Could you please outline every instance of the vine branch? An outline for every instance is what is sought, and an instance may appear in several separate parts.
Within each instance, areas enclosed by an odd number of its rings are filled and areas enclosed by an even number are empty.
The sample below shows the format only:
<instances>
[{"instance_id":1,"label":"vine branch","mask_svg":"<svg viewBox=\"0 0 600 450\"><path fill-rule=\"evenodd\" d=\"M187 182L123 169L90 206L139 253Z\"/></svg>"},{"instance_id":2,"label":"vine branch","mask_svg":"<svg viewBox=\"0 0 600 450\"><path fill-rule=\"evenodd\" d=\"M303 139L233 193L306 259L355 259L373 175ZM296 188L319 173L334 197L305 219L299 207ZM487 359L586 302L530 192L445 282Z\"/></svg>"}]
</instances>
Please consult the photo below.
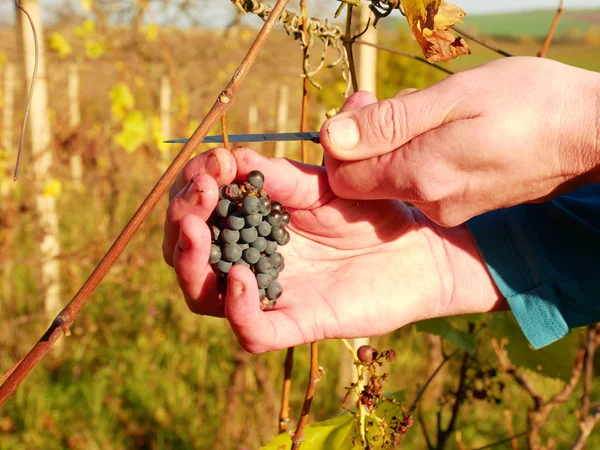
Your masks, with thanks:
<instances>
[{"instance_id":1,"label":"vine branch","mask_svg":"<svg viewBox=\"0 0 600 450\"><path fill-rule=\"evenodd\" d=\"M411 54L411 53L377 44L361 40L355 40L354 42L358 44L363 45L369 46L394 54L411 58L424 63L432 67L442 71L450 75L456 73L446 68L434 63L428 61L424 58L417 55Z\"/></svg>"},{"instance_id":2,"label":"vine branch","mask_svg":"<svg viewBox=\"0 0 600 450\"><path fill-rule=\"evenodd\" d=\"M318 345L316 342L310 344L311 352L311 360L310 365L309 380L300 419L297 426L296 430L293 434L292 439L292 450L298 450L303 442L305 435L305 428L308 421L308 417L316 389L316 387L324 372L318 366Z\"/></svg>"},{"instance_id":3,"label":"vine branch","mask_svg":"<svg viewBox=\"0 0 600 450\"><path fill-rule=\"evenodd\" d=\"M289 420L289 404L291 388L291 381L293 369L293 363L294 347L292 347L287 349L284 367L284 377L281 406L279 417L279 433L287 432Z\"/></svg>"},{"instance_id":4,"label":"vine branch","mask_svg":"<svg viewBox=\"0 0 600 450\"><path fill-rule=\"evenodd\" d=\"M563 0L559 0L559 5L552 23L544 42L541 49L537 56L540 57L545 57L555 33L561 18L564 12L563 4Z\"/></svg>"},{"instance_id":5,"label":"vine branch","mask_svg":"<svg viewBox=\"0 0 600 450\"><path fill-rule=\"evenodd\" d=\"M259 53L284 10L288 0L278 0L269 17L259 32L254 42L230 81L202 122L146 198L90 276L71 301L58 315L45 333L0 387L0 408L9 397L48 351L61 334L68 335L70 327L90 296L95 290L159 201L188 161L192 154L224 112L229 108L243 81L256 60Z\"/></svg>"},{"instance_id":6,"label":"vine branch","mask_svg":"<svg viewBox=\"0 0 600 450\"><path fill-rule=\"evenodd\" d=\"M503 50L498 47L488 43L482 39L474 35L459 27L453 26L454 30L465 37L501 55L507 57L512 57L513 55Z\"/></svg>"},{"instance_id":7,"label":"vine branch","mask_svg":"<svg viewBox=\"0 0 600 450\"><path fill-rule=\"evenodd\" d=\"M28 11L22 7L19 0L15 0L15 6L25 14L31 26L33 36L35 49L34 62L34 66L28 98L26 106L22 125L19 145L13 180L17 181L19 177L20 164L23 147L25 139L26 128L34 92L39 68L39 45L37 31L32 18Z\"/></svg>"}]
</instances>

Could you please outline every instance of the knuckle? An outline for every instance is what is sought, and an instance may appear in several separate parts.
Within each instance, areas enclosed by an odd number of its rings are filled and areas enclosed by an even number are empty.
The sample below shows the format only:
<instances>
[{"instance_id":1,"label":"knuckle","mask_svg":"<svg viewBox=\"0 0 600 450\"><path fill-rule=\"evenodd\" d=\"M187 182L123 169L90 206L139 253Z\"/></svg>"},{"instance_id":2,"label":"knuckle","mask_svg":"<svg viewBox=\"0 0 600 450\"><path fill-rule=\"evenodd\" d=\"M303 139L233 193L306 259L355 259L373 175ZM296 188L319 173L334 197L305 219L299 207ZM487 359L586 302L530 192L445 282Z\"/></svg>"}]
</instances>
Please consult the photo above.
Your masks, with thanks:
<instances>
[{"instance_id":1,"label":"knuckle","mask_svg":"<svg viewBox=\"0 0 600 450\"><path fill-rule=\"evenodd\" d=\"M369 124L377 138L390 143L400 141L405 136L407 131L406 110L404 103L401 99L397 98L392 100L386 100L375 104L371 111L369 119Z\"/></svg>"}]
</instances>

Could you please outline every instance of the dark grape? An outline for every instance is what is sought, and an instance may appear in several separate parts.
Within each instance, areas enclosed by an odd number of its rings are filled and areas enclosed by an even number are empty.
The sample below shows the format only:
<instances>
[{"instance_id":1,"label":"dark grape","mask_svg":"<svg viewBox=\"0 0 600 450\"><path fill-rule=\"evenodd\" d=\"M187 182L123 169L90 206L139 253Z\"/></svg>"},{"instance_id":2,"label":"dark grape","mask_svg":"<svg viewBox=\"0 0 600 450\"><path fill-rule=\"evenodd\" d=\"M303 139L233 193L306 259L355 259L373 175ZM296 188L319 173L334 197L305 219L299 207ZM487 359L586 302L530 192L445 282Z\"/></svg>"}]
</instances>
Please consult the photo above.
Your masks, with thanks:
<instances>
[{"instance_id":1,"label":"dark grape","mask_svg":"<svg viewBox=\"0 0 600 450\"><path fill-rule=\"evenodd\" d=\"M271 202L269 198L267 197L262 197L259 199L260 205L260 213L261 215L266 216L271 212Z\"/></svg>"},{"instance_id":2,"label":"dark grape","mask_svg":"<svg viewBox=\"0 0 600 450\"><path fill-rule=\"evenodd\" d=\"M257 284L260 289L264 289L268 287L272 280L271 279L270 275L265 273L260 273L256 275Z\"/></svg>"},{"instance_id":3,"label":"dark grape","mask_svg":"<svg viewBox=\"0 0 600 450\"><path fill-rule=\"evenodd\" d=\"M255 248L256 249L260 252L264 252L266 249L267 245L267 241L264 237L260 236L257 239L251 243L251 247Z\"/></svg>"},{"instance_id":4,"label":"dark grape","mask_svg":"<svg viewBox=\"0 0 600 450\"><path fill-rule=\"evenodd\" d=\"M254 171L250 172L247 177L247 181L258 190L262 190L264 183L264 177L262 173L258 171Z\"/></svg>"},{"instance_id":5,"label":"dark grape","mask_svg":"<svg viewBox=\"0 0 600 450\"><path fill-rule=\"evenodd\" d=\"M216 264L221 258L221 249L216 245L212 244L211 247L210 257L209 262L211 264Z\"/></svg>"},{"instance_id":6,"label":"dark grape","mask_svg":"<svg viewBox=\"0 0 600 450\"><path fill-rule=\"evenodd\" d=\"M234 206L230 200L228 199L223 199L218 202L216 209L216 211L219 217L226 218L233 212Z\"/></svg>"},{"instance_id":7,"label":"dark grape","mask_svg":"<svg viewBox=\"0 0 600 450\"><path fill-rule=\"evenodd\" d=\"M230 229L237 230L241 230L245 225L245 221L244 216L240 213L234 212L236 213L231 214L227 219L227 224Z\"/></svg>"},{"instance_id":8,"label":"dark grape","mask_svg":"<svg viewBox=\"0 0 600 450\"><path fill-rule=\"evenodd\" d=\"M267 240L266 244L266 248L264 251L265 254L269 255L273 254L277 250L278 246L277 242L269 240Z\"/></svg>"},{"instance_id":9,"label":"dark grape","mask_svg":"<svg viewBox=\"0 0 600 450\"><path fill-rule=\"evenodd\" d=\"M260 252L257 249L253 248L249 248L245 250L244 249L243 256L244 260L250 264L253 265L257 263L260 260L261 256Z\"/></svg>"},{"instance_id":10,"label":"dark grape","mask_svg":"<svg viewBox=\"0 0 600 450\"><path fill-rule=\"evenodd\" d=\"M246 216L245 219L247 226L252 227L257 227L263 221L263 217L262 214L258 213L257 214L253 214L249 215Z\"/></svg>"},{"instance_id":11,"label":"dark grape","mask_svg":"<svg viewBox=\"0 0 600 450\"><path fill-rule=\"evenodd\" d=\"M240 231L240 236L242 240L246 243L250 244L255 241L258 237L258 232L256 228L254 227L250 227L252 228L245 228Z\"/></svg>"},{"instance_id":12,"label":"dark grape","mask_svg":"<svg viewBox=\"0 0 600 450\"><path fill-rule=\"evenodd\" d=\"M270 300L277 300L281 295L283 290L280 284L276 281L272 281L267 288L266 291L267 298Z\"/></svg>"},{"instance_id":13,"label":"dark grape","mask_svg":"<svg viewBox=\"0 0 600 450\"><path fill-rule=\"evenodd\" d=\"M259 213L260 207L260 202L258 198L253 196L245 197L242 203L243 210L246 214L250 215Z\"/></svg>"},{"instance_id":14,"label":"dark grape","mask_svg":"<svg viewBox=\"0 0 600 450\"><path fill-rule=\"evenodd\" d=\"M282 287L277 281L285 266L285 259L277 250L279 246L287 244L290 239L290 234L284 227L290 223L290 215L279 202L272 202L264 188L264 175L258 171L253 171L248 174L247 181L239 184L233 183L219 188L219 201L207 222L209 226L212 241L209 262L217 277L217 286L223 294L227 288L228 274L233 265L241 265L251 270L256 278L261 310L275 308L277 300L282 294Z\"/></svg>"},{"instance_id":15,"label":"dark grape","mask_svg":"<svg viewBox=\"0 0 600 450\"><path fill-rule=\"evenodd\" d=\"M271 226L268 222L264 221L262 222L261 222L257 228L258 233L260 236L267 237L271 232L272 227Z\"/></svg>"},{"instance_id":16,"label":"dark grape","mask_svg":"<svg viewBox=\"0 0 600 450\"><path fill-rule=\"evenodd\" d=\"M225 260L233 263L234 262L238 261L242 256L242 250L239 245L235 244L228 244L224 247L223 252L223 256Z\"/></svg>"},{"instance_id":17,"label":"dark grape","mask_svg":"<svg viewBox=\"0 0 600 450\"><path fill-rule=\"evenodd\" d=\"M270 237L277 241L282 238L285 234L286 231L285 228L279 227L273 227L271 231Z\"/></svg>"},{"instance_id":18,"label":"dark grape","mask_svg":"<svg viewBox=\"0 0 600 450\"><path fill-rule=\"evenodd\" d=\"M233 264L234 265L243 265L245 267L249 268L251 267L244 259L240 259Z\"/></svg>"},{"instance_id":19,"label":"dark grape","mask_svg":"<svg viewBox=\"0 0 600 450\"><path fill-rule=\"evenodd\" d=\"M224 229L221 233L221 238L223 242L223 243L228 244L237 243L240 238L240 233L238 230Z\"/></svg>"},{"instance_id":20,"label":"dark grape","mask_svg":"<svg viewBox=\"0 0 600 450\"><path fill-rule=\"evenodd\" d=\"M281 222L283 217L282 213L278 211L273 211L268 215L267 220L270 225L274 227L278 226Z\"/></svg>"},{"instance_id":21,"label":"dark grape","mask_svg":"<svg viewBox=\"0 0 600 450\"><path fill-rule=\"evenodd\" d=\"M366 345L362 345L364 346L359 347L357 351L357 356L360 361L364 363L366 363L371 362L378 352L373 347Z\"/></svg>"},{"instance_id":22,"label":"dark grape","mask_svg":"<svg viewBox=\"0 0 600 450\"><path fill-rule=\"evenodd\" d=\"M273 268L272 262L271 262L270 258L265 256L266 257L261 257L259 261L255 264L255 267L256 271L264 274L268 274Z\"/></svg>"},{"instance_id":23,"label":"dark grape","mask_svg":"<svg viewBox=\"0 0 600 450\"><path fill-rule=\"evenodd\" d=\"M284 246L288 244L291 238L291 237L288 231L284 229L283 235L276 239L278 245Z\"/></svg>"},{"instance_id":24,"label":"dark grape","mask_svg":"<svg viewBox=\"0 0 600 450\"><path fill-rule=\"evenodd\" d=\"M277 252L271 255L270 258L274 268L276 269L281 266L284 262L284 258L282 254Z\"/></svg>"},{"instance_id":25,"label":"dark grape","mask_svg":"<svg viewBox=\"0 0 600 450\"><path fill-rule=\"evenodd\" d=\"M232 263L228 261L221 260L217 262L216 266L219 271L224 274L228 273L232 266Z\"/></svg>"}]
</instances>

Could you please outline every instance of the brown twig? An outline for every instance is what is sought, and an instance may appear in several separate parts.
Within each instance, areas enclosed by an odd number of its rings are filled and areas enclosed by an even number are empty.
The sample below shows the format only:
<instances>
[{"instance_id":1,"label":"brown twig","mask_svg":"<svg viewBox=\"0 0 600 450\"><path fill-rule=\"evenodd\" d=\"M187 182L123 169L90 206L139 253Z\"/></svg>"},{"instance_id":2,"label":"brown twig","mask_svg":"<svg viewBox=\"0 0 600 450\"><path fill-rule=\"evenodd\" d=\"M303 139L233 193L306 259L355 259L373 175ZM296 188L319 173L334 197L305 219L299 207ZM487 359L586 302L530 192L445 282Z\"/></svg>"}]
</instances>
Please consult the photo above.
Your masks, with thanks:
<instances>
[{"instance_id":1,"label":"brown twig","mask_svg":"<svg viewBox=\"0 0 600 450\"><path fill-rule=\"evenodd\" d=\"M438 366L434 371L429 377L424 385L418 393L415 398L411 405L408 409L408 414L410 414L416 409L421 398L431 383L447 362L457 354L458 354L460 349L457 349L448 355L444 355L444 358Z\"/></svg>"},{"instance_id":2,"label":"brown twig","mask_svg":"<svg viewBox=\"0 0 600 450\"><path fill-rule=\"evenodd\" d=\"M305 429L308 419L313 398L316 390L316 386L320 380L322 375L322 371L318 366L318 343L311 343L311 360L310 365L309 380L301 415L295 432L292 437L292 450L298 450L303 442Z\"/></svg>"},{"instance_id":3,"label":"brown twig","mask_svg":"<svg viewBox=\"0 0 600 450\"><path fill-rule=\"evenodd\" d=\"M540 57L545 57L555 33L555 32L560 21L562 15L564 11L563 4L563 0L559 0L559 5L552 23L541 49L537 56Z\"/></svg>"},{"instance_id":4,"label":"brown twig","mask_svg":"<svg viewBox=\"0 0 600 450\"><path fill-rule=\"evenodd\" d=\"M26 128L36 83L39 65L39 45L37 32L31 15L21 6L19 0L15 0L15 6L25 14L30 24L32 31L34 42L35 51L34 60L34 66L28 98L26 106L22 125L18 151L13 180L17 181L19 177L20 164L23 146L24 145Z\"/></svg>"},{"instance_id":5,"label":"brown twig","mask_svg":"<svg viewBox=\"0 0 600 450\"><path fill-rule=\"evenodd\" d=\"M468 32L461 28L454 26L453 29L460 34L469 39L503 56L508 57L512 57L513 55L493 45L488 43L482 39Z\"/></svg>"},{"instance_id":6,"label":"brown twig","mask_svg":"<svg viewBox=\"0 0 600 450\"><path fill-rule=\"evenodd\" d=\"M230 149L228 133L227 122L227 117L225 113L221 115L221 129L223 141L223 147L229 150Z\"/></svg>"},{"instance_id":7,"label":"brown twig","mask_svg":"<svg viewBox=\"0 0 600 450\"><path fill-rule=\"evenodd\" d=\"M511 443L513 450L519 450L519 448L518 441L516 437L514 437L515 434L513 424L513 418L511 410L505 409L503 412L505 420L509 434L510 437L511 435Z\"/></svg>"},{"instance_id":8,"label":"brown twig","mask_svg":"<svg viewBox=\"0 0 600 450\"><path fill-rule=\"evenodd\" d=\"M279 417L279 433L287 432L289 420L289 404L291 388L291 381L293 370L293 361L294 347L292 347L287 349L284 367L284 379L282 393L281 407Z\"/></svg>"},{"instance_id":9,"label":"brown twig","mask_svg":"<svg viewBox=\"0 0 600 450\"><path fill-rule=\"evenodd\" d=\"M460 372L459 383L456 393L456 395L452 409L451 419L445 429L442 428L441 423L441 414L438 414L438 425L437 448L444 448L447 440L454 431L463 399L465 394L466 376L468 367L469 357L469 353L465 351L463 355Z\"/></svg>"},{"instance_id":10,"label":"brown twig","mask_svg":"<svg viewBox=\"0 0 600 450\"><path fill-rule=\"evenodd\" d=\"M355 40L354 42L361 45L365 45L373 47L390 53L395 54L406 57L411 58L424 63L432 67L442 71L450 75L454 74L454 72L446 68L434 63L429 62L425 58L406 52L378 44L365 41L361 40Z\"/></svg>"},{"instance_id":11,"label":"brown twig","mask_svg":"<svg viewBox=\"0 0 600 450\"><path fill-rule=\"evenodd\" d=\"M302 22L301 28L305 38L301 40L303 52L303 62L308 58L308 53L309 49L308 45L303 44L308 41L307 37L308 29L308 18L307 13L306 0L301 0L300 2ZM302 101L300 131L303 132L307 131L308 88L309 86L309 78L305 76L303 80ZM307 145L307 141L301 141L301 154L303 163L308 163Z\"/></svg>"},{"instance_id":12,"label":"brown twig","mask_svg":"<svg viewBox=\"0 0 600 450\"><path fill-rule=\"evenodd\" d=\"M600 343L600 324L588 326L585 362L585 371L583 383L583 391L581 405L581 409L577 412L579 427L579 433L571 449L574 450L582 450L595 426L600 419L600 407L595 407L590 414L591 404L591 394L594 375L594 366L595 354Z\"/></svg>"},{"instance_id":13,"label":"brown twig","mask_svg":"<svg viewBox=\"0 0 600 450\"><path fill-rule=\"evenodd\" d=\"M344 44L347 54L349 67L353 90L355 92L359 91L359 86L357 77L356 68L353 52L353 44L354 40L352 36L352 25L353 9L353 5L349 4L347 6L348 10L347 15L345 33L343 40Z\"/></svg>"},{"instance_id":14,"label":"brown twig","mask_svg":"<svg viewBox=\"0 0 600 450\"><path fill-rule=\"evenodd\" d=\"M496 355L504 372L512 376L515 381L529 394L535 404L528 411L528 444L530 448L541 448L541 441L540 432L542 427L548 420L549 415L559 406L565 403L571 396L582 375L586 353L586 349L579 349L570 379L563 387L561 391L557 393L548 400L546 400L538 393L533 384L525 375L521 374L501 349L497 339L492 339L491 344Z\"/></svg>"},{"instance_id":15,"label":"brown twig","mask_svg":"<svg viewBox=\"0 0 600 450\"><path fill-rule=\"evenodd\" d=\"M89 297L99 285L109 270L167 190L188 161L191 155L203 140L222 114L229 108L243 81L256 59L267 38L284 10L288 0L278 0L271 14L259 32L254 42L229 83L199 126L144 201L93 272L68 305L58 315L45 333L0 387L0 408L8 398L48 351L61 334L69 335L69 328Z\"/></svg>"}]
</instances>

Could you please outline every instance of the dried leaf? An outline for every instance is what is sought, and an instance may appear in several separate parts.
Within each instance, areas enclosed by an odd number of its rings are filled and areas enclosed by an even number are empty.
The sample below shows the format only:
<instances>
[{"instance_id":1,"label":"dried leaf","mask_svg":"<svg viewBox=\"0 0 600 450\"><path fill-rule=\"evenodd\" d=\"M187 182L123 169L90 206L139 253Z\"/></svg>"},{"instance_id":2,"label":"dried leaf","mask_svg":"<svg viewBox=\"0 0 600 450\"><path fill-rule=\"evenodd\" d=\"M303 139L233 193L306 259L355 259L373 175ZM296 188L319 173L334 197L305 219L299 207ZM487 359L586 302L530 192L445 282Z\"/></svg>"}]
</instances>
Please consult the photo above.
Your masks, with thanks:
<instances>
[{"instance_id":1,"label":"dried leaf","mask_svg":"<svg viewBox=\"0 0 600 450\"><path fill-rule=\"evenodd\" d=\"M446 62L471 52L463 38L457 37L450 31L451 27L457 23L462 23L462 17L466 14L463 10L455 5L448 3L444 0L401 0L409 24L428 61L433 62L442 61Z\"/></svg>"}]
</instances>

